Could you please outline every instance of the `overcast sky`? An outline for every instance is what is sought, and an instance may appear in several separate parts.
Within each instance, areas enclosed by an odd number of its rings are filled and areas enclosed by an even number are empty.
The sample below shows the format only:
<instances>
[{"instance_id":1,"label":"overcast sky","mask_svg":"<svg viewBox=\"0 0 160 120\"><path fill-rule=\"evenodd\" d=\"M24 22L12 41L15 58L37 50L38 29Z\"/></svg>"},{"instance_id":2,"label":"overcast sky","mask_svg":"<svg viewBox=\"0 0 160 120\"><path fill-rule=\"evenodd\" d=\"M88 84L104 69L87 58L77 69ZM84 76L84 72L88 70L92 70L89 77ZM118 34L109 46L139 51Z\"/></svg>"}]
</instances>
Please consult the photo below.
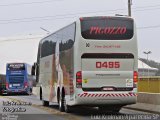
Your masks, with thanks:
<instances>
[{"instance_id":1,"label":"overcast sky","mask_svg":"<svg viewBox=\"0 0 160 120\"><path fill-rule=\"evenodd\" d=\"M40 28L40 27L44 28L51 32L53 32L58 29L70 23L80 16L105 15L109 15L122 14L127 15L127 4L128 0L0 0L0 60L0 73L4 73L4 69L6 62L14 62L23 61L32 64L36 59L37 46L39 41L41 37L47 33ZM143 51L152 51L152 55L149 55L149 59L151 59L160 62L160 57L159 53L160 49L160 41L159 37L160 31L160 0L133 0L132 11L132 17L135 18L138 30L139 56L140 57L146 58L146 55L143 54ZM42 34L42 36L37 38L32 41L31 39L26 40L22 40L12 41L12 36L25 35L25 36L30 34L34 35L37 34ZM4 42L4 40L8 40L9 39L11 40Z\"/></svg>"}]
</instances>

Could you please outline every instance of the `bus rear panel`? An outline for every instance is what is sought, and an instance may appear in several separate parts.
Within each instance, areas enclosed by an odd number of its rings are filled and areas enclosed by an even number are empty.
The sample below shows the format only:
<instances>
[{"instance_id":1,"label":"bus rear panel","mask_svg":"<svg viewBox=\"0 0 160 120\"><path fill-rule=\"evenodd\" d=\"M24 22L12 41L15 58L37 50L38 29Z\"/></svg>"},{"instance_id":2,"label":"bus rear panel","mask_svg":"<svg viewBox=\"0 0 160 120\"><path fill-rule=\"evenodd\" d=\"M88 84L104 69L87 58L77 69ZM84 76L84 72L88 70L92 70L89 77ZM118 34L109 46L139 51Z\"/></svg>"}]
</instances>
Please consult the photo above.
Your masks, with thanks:
<instances>
[{"instance_id":1,"label":"bus rear panel","mask_svg":"<svg viewBox=\"0 0 160 120\"><path fill-rule=\"evenodd\" d=\"M32 79L30 82L30 79L28 71L29 68L27 64L23 63L8 63L6 67L6 90L8 94L11 93L29 93L32 86L31 85Z\"/></svg>"},{"instance_id":2,"label":"bus rear panel","mask_svg":"<svg viewBox=\"0 0 160 120\"><path fill-rule=\"evenodd\" d=\"M111 105L119 105L124 106L122 105L132 104L136 103L137 96L136 91L137 93L137 79L138 75L137 70L137 47L136 32L134 23L133 19L129 18L119 17L89 17L87 18L81 18L78 26L81 30L77 30L79 36L80 35L75 43L75 47L79 46L77 50L74 55L75 63L75 71L80 72L81 73L76 82L78 86L75 89L76 93L76 104L79 105L83 104L84 105L98 106ZM77 77L75 74L75 78Z\"/></svg>"}]
</instances>

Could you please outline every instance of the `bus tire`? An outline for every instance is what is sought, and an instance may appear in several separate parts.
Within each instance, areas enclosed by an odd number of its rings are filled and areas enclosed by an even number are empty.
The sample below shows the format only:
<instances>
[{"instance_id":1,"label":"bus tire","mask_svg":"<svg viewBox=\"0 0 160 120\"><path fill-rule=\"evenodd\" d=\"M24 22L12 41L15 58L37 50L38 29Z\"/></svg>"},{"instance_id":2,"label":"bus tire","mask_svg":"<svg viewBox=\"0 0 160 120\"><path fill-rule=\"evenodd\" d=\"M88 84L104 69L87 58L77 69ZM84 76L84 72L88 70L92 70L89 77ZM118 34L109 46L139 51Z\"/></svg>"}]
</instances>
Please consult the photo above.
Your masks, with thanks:
<instances>
[{"instance_id":1,"label":"bus tire","mask_svg":"<svg viewBox=\"0 0 160 120\"><path fill-rule=\"evenodd\" d=\"M32 94L32 88L30 88L30 94Z\"/></svg>"},{"instance_id":2,"label":"bus tire","mask_svg":"<svg viewBox=\"0 0 160 120\"><path fill-rule=\"evenodd\" d=\"M62 91L59 95L59 110L62 112L64 112L65 108L64 110L64 95Z\"/></svg>"},{"instance_id":3,"label":"bus tire","mask_svg":"<svg viewBox=\"0 0 160 120\"><path fill-rule=\"evenodd\" d=\"M42 88L40 86L40 100L42 100Z\"/></svg>"},{"instance_id":4,"label":"bus tire","mask_svg":"<svg viewBox=\"0 0 160 120\"><path fill-rule=\"evenodd\" d=\"M59 103L60 91L59 87L57 90L57 101L59 105Z\"/></svg>"},{"instance_id":5,"label":"bus tire","mask_svg":"<svg viewBox=\"0 0 160 120\"><path fill-rule=\"evenodd\" d=\"M71 106L67 105L66 100L65 98L64 105L64 109L66 113L70 113L71 111Z\"/></svg>"},{"instance_id":6,"label":"bus tire","mask_svg":"<svg viewBox=\"0 0 160 120\"><path fill-rule=\"evenodd\" d=\"M42 100L42 105L45 106L49 106L49 101Z\"/></svg>"}]
</instances>

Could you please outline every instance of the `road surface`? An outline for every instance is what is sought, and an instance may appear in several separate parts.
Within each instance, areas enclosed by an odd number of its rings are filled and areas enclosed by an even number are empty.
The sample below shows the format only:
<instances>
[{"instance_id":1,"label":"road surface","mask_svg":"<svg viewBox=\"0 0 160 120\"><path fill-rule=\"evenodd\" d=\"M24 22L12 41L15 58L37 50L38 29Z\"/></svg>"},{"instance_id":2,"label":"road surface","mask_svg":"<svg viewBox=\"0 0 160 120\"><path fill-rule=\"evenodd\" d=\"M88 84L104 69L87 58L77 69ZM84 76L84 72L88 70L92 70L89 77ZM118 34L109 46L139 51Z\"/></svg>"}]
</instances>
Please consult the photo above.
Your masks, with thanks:
<instances>
[{"instance_id":1,"label":"road surface","mask_svg":"<svg viewBox=\"0 0 160 120\"><path fill-rule=\"evenodd\" d=\"M58 106L59 105L51 103L49 107L46 107L42 106L42 102L35 96L33 95L29 96L25 95L22 95L18 96L0 96L0 112L1 114L0 119L5 120L15 120L89 120L93 119L97 120L104 119L117 119L117 118L121 119L123 118L121 117L127 116L123 119L130 119L128 117L129 117L136 120L136 118L142 119L146 118L147 120L152 119L158 120L159 119L157 114L150 113L139 111L128 109L122 108L120 112L118 113L113 113L101 112L96 108L84 107L78 108L74 108L72 112L73 113L69 113L61 112L58 110ZM6 119L9 118L11 119Z\"/></svg>"}]
</instances>

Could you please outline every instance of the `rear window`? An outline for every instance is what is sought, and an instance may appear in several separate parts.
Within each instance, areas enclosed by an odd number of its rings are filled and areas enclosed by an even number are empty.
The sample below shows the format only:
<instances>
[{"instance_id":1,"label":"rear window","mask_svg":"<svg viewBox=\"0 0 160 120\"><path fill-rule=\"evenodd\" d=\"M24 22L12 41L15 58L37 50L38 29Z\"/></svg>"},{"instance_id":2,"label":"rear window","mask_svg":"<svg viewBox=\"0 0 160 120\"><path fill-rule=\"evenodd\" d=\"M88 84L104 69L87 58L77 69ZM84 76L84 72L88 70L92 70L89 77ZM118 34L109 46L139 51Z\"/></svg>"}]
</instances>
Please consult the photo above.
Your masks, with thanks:
<instances>
[{"instance_id":1,"label":"rear window","mask_svg":"<svg viewBox=\"0 0 160 120\"><path fill-rule=\"evenodd\" d=\"M81 21L81 31L82 37L86 39L103 40L128 40L132 38L133 36L133 20L131 18L115 17L89 17L80 19Z\"/></svg>"}]
</instances>

